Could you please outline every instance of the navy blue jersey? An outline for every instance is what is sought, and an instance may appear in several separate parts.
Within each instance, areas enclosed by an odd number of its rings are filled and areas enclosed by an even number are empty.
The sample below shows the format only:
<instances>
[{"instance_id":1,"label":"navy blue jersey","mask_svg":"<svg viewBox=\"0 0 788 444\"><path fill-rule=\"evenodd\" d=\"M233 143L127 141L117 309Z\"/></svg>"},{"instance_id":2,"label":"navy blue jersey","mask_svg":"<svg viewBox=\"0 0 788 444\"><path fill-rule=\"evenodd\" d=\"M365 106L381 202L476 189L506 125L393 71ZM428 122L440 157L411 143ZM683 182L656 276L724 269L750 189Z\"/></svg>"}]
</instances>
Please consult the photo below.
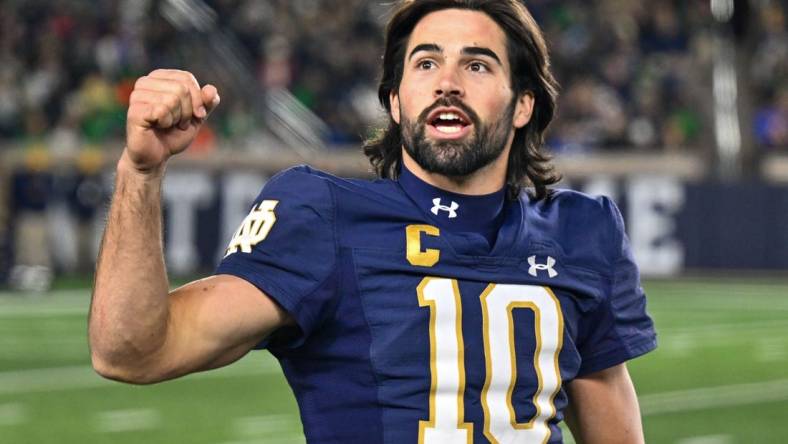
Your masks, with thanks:
<instances>
[{"instance_id":1,"label":"navy blue jersey","mask_svg":"<svg viewBox=\"0 0 788 444\"><path fill-rule=\"evenodd\" d=\"M446 229L438 218L455 216L456 203L436 199L432 209L416 203L395 180L344 180L304 166L281 172L266 185L231 242L217 273L236 275L256 285L291 314L299 327L279 330L261 344L278 358L297 399L307 440L311 443L561 443L559 424L568 401L563 386L576 377L611 367L652 350L657 342L619 212L611 200L568 191L555 191L551 197L537 202L524 193L519 200L506 203L496 237Z\"/></svg>"}]
</instances>

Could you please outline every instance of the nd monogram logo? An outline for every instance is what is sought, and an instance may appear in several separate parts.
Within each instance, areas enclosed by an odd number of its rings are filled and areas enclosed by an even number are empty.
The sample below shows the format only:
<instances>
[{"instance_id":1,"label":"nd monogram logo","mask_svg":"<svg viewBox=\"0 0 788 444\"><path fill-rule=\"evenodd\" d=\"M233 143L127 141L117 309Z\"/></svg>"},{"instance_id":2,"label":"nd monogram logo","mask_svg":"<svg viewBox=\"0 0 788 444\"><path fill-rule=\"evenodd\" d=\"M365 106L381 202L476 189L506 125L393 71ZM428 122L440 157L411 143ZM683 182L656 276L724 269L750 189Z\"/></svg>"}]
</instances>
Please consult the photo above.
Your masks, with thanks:
<instances>
[{"instance_id":1,"label":"nd monogram logo","mask_svg":"<svg viewBox=\"0 0 788 444\"><path fill-rule=\"evenodd\" d=\"M269 200L265 200L251 210L249 214L244 220L232 239L226 251L225 257L240 251L244 253L251 253L253 247L264 240L268 235L276 220L274 209L279 201Z\"/></svg>"},{"instance_id":2,"label":"nd monogram logo","mask_svg":"<svg viewBox=\"0 0 788 444\"><path fill-rule=\"evenodd\" d=\"M550 256L547 256L547 264L536 264L536 256L531 256L527 258L530 266L528 273L532 276L537 277L538 275L538 271L547 271L550 278L555 278L558 274L553 268L556 262L555 259Z\"/></svg>"},{"instance_id":3,"label":"nd monogram logo","mask_svg":"<svg viewBox=\"0 0 788 444\"><path fill-rule=\"evenodd\" d=\"M459 204L453 201L451 202L451 206L442 205L440 198L436 198L432 200L434 205L430 211L437 216L440 211L445 211L449 213L448 218L452 219L457 217L457 212L456 212L459 208Z\"/></svg>"}]
</instances>

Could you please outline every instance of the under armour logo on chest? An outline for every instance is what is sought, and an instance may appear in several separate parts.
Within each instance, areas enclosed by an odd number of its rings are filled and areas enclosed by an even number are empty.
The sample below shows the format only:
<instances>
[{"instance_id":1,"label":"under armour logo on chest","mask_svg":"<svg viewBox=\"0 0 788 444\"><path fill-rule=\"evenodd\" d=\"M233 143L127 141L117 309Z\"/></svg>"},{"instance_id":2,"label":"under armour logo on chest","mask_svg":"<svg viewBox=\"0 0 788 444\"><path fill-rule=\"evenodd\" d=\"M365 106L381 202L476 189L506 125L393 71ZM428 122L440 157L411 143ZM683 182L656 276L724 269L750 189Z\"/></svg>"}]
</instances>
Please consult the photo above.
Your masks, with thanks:
<instances>
[{"instance_id":1,"label":"under armour logo on chest","mask_svg":"<svg viewBox=\"0 0 788 444\"><path fill-rule=\"evenodd\" d=\"M556 262L555 259L550 256L547 256L547 264L540 264L536 263L536 256L528 256L528 262L530 266L528 273L532 276L537 277L539 271L547 271L550 278L555 278L558 274L553 268Z\"/></svg>"},{"instance_id":2,"label":"under armour logo on chest","mask_svg":"<svg viewBox=\"0 0 788 444\"><path fill-rule=\"evenodd\" d=\"M457 211L460 205L456 202L452 201L450 206L446 206L441 204L441 198L436 198L432 200L434 205L430 211L437 216L440 211L445 211L449 213L448 218L452 219L457 217Z\"/></svg>"}]
</instances>

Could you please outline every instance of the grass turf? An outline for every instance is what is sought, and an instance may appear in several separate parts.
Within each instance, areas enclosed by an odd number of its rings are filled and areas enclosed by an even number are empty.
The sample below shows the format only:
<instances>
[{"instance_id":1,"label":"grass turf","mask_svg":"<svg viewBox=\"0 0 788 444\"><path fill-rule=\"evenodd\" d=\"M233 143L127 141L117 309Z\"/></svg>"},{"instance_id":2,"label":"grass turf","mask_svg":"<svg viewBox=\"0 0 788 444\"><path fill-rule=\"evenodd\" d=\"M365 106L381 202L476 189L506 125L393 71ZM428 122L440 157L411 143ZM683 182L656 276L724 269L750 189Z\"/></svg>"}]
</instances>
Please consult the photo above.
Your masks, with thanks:
<instances>
[{"instance_id":1,"label":"grass turf","mask_svg":"<svg viewBox=\"0 0 788 444\"><path fill-rule=\"evenodd\" d=\"M87 291L70 286L35 298L0 292L0 442L5 443L248 443L303 443L295 402L276 364L266 352L255 352L230 367L150 387L127 386L101 380L90 371L86 340ZM788 435L788 369L788 282L724 279L706 280L648 281L649 309L657 324L661 342L658 350L629 364L640 395L647 442L688 444L783 443Z\"/></svg>"}]
</instances>

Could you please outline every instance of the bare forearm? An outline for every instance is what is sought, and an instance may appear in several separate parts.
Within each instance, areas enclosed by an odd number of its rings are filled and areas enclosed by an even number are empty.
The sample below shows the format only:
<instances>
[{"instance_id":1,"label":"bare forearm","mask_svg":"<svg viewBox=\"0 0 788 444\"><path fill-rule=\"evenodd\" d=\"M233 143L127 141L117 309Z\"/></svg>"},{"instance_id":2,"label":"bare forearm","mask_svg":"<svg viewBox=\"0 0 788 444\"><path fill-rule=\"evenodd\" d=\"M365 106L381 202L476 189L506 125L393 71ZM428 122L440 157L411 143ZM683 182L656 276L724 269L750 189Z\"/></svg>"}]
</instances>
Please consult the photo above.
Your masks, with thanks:
<instances>
[{"instance_id":1,"label":"bare forearm","mask_svg":"<svg viewBox=\"0 0 788 444\"><path fill-rule=\"evenodd\" d=\"M638 400L631 380L625 364L619 365L573 381L567 388L570 404L566 412L566 420L577 442L583 444L642 444L644 440Z\"/></svg>"},{"instance_id":2,"label":"bare forearm","mask_svg":"<svg viewBox=\"0 0 788 444\"><path fill-rule=\"evenodd\" d=\"M161 191L161 174L141 174L132 168L125 153L118 165L116 187L98 260L89 325L89 335L94 363L103 366L126 366L142 364L160 348L165 340L169 314L168 283L163 257L160 195Z\"/></svg>"}]
</instances>

